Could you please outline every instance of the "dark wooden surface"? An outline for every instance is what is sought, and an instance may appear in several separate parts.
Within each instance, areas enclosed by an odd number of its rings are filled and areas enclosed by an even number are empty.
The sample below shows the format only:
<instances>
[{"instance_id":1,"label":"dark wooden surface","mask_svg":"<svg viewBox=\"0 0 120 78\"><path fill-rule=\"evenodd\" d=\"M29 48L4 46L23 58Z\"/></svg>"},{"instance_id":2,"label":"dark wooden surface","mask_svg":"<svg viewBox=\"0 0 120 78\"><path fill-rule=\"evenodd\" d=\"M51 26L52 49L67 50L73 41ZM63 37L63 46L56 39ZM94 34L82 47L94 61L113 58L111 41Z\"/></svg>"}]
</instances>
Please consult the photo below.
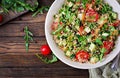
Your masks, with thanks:
<instances>
[{"instance_id":1,"label":"dark wooden surface","mask_svg":"<svg viewBox=\"0 0 120 78\"><path fill-rule=\"evenodd\" d=\"M13 19L14 19L28 12L28 10L26 10L22 12L10 11L6 13L1 13L1 15L2 15L4 19L3 20L0 24L0 26L12 20ZM27 0L27 3L33 5L35 5L35 2L38 0ZM1 10L1 6L0 8Z\"/></svg>"},{"instance_id":2,"label":"dark wooden surface","mask_svg":"<svg viewBox=\"0 0 120 78\"><path fill-rule=\"evenodd\" d=\"M58 63L50 64L46 64L44 63L35 56L35 53L39 53L39 49L42 44L46 44L47 43L45 38L44 29L44 25L46 14L46 13L43 14L33 18L32 16L31 18L32 13L28 13L24 15L17 18L2 26L0 26L0 78L88 78L88 70L82 70L73 68L66 65L60 61L56 62ZM30 44L30 48L28 53L26 53L24 44L23 35L24 37L23 28L26 26L28 26L31 32L32 31L34 35L34 42L31 42ZM48 4L47 1L43 4ZM41 0L41 1L45 2L42 0Z\"/></svg>"}]
</instances>

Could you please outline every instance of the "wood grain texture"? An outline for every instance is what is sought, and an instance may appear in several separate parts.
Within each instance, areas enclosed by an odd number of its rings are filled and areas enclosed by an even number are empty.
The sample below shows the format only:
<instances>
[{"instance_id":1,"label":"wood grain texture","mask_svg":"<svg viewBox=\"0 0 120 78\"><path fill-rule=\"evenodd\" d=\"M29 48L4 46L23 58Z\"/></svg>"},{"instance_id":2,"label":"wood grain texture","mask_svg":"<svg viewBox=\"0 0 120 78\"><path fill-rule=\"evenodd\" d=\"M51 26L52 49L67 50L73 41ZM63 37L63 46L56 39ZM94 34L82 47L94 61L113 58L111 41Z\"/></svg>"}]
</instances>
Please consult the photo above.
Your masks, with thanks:
<instances>
[{"instance_id":1,"label":"wood grain texture","mask_svg":"<svg viewBox=\"0 0 120 78\"><path fill-rule=\"evenodd\" d=\"M40 46L47 43L46 39L45 38L44 29L44 25L45 21L46 13L41 15L41 14L33 18L31 17L32 13L28 13L24 15L23 15L20 17L15 19L4 25L0 27L0 78L88 78L88 70L81 70L73 68L65 64L60 61L59 61L56 63L50 64L46 64L44 63L39 59L35 56L35 54L40 52L39 50ZM25 46L23 36L24 36L23 29L26 26L28 26L31 32L33 32L34 36L34 41L30 43L30 48L28 54L25 50ZM47 2L44 3L47 4Z\"/></svg>"},{"instance_id":2,"label":"wood grain texture","mask_svg":"<svg viewBox=\"0 0 120 78\"><path fill-rule=\"evenodd\" d=\"M24 12L20 12L12 11L11 10L7 13L2 13L1 15L3 16L3 20L0 24L0 26L18 17L28 12L28 10L22 11ZM27 0L27 3L32 5L33 6L36 4L34 3L38 0Z\"/></svg>"}]
</instances>

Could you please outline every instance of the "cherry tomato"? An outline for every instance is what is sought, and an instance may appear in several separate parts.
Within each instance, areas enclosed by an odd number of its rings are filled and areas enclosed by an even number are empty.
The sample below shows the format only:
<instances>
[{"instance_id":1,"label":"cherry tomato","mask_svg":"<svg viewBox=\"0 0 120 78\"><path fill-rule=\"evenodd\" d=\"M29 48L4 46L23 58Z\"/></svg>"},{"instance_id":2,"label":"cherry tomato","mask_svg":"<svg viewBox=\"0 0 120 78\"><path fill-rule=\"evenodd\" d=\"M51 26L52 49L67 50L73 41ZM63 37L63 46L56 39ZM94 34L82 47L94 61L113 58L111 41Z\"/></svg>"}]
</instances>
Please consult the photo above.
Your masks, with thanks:
<instances>
[{"instance_id":1,"label":"cherry tomato","mask_svg":"<svg viewBox=\"0 0 120 78\"><path fill-rule=\"evenodd\" d=\"M40 49L42 55L49 55L51 52L51 50L49 46L47 45L42 45Z\"/></svg>"},{"instance_id":2,"label":"cherry tomato","mask_svg":"<svg viewBox=\"0 0 120 78\"><path fill-rule=\"evenodd\" d=\"M0 22L4 21L3 20L3 16L1 14L0 16Z\"/></svg>"},{"instance_id":3,"label":"cherry tomato","mask_svg":"<svg viewBox=\"0 0 120 78\"><path fill-rule=\"evenodd\" d=\"M91 8L87 10L86 13L86 20L91 21L89 22L97 21L99 18L99 14L93 9Z\"/></svg>"},{"instance_id":4,"label":"cherry tomato","mask_svg":"<svg viewBox=\"0 0 120 78\"><path fill-rule=\"evenodd\" d=\"M105 41L103 42L103 46L107 51L106 50L105 54L109 54L110 51L113 46L113 41Z\"/></svg>"},{"instance_id":5,"label":"cherry tomato","mask_svg":"<svg viewBox=\"0 0 120 78\"><path fill-rule=\"evenodd\" d=\"M76 59L79 60L79 59L88 60L90 58L90 54L88 52L84 51L78 51L80 52L76 53Z\"/></svg>"}]
</instances>

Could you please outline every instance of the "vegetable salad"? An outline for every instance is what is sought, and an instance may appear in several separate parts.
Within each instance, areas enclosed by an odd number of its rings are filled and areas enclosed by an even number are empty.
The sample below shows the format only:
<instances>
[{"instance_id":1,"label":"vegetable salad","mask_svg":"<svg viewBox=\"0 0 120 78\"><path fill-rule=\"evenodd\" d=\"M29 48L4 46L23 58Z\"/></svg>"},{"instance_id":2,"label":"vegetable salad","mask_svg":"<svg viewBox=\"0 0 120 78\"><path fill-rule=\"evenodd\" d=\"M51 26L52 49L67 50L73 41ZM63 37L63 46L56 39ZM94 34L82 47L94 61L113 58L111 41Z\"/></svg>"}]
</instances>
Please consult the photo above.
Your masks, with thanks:
<instances>
[{"instance_id":1,"label":"vegetable salad","mask_svg":"<svg viewBox=\"0 0 120 78\"><path fill-rule=\"evenodd\" d=\"M100 61L113 50L115 43L116 38L117 40L118 32L118 26L120 22L118 19L118 15L116 12L112 11L112 7L108 5L108 4L101 0L65 0L64 4L63 4L58 13L54 15L54 19L52 24L51 26L53 38L60 49L64 51L65 55L69 58L74 61L77 61L81 63L89 63L94 64Z\"/></svg>"}]
</instances>

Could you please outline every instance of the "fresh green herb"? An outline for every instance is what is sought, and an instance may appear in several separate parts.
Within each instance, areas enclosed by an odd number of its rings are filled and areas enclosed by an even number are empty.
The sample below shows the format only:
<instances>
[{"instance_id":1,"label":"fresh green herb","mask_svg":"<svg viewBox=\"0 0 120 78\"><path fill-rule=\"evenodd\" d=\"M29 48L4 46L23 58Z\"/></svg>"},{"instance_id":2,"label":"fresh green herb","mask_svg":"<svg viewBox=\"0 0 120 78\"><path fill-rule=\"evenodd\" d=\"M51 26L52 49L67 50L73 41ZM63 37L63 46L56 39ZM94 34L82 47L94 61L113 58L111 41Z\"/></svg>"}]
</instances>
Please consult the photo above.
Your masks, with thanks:
<instances>
[{"instance_id":1,"label":"fresh green herb","mask_svg":"<svg viewBox=\"0 0 120 78\"><path fill-rule=\"evenodd\" d=\"M103 0L95 0L95 3L96 5L100 5L101 4Z\"/></svg>"},{"instance_id":2,"label":"fresh green herb","mask_svg":"<svg viewBox=\"0 0 120 78\"><path fill-rule=\"evenodd\" d=\"M33 41L33 37L32 39L33 35L32 32L30 32L27 26L24 28L25 37L24 35L24 37L26 50L28 53L29 47L29 41Z\"/></svg>"},{"instance_id":3,"label":"fresh green herb","mask_svg":"<svg viewBox=\"0 0 120 78\"><path fill-rule=\"evenodd\" d=\"M72 60L75 56L75 54L72 54L70 57Z\"/></svg>"},{"instance_id":4,"label":"fresh green herb","mask_svg":"<svg viewBox=\"0 0 120 78\"><path fill-rule=\"evenodd\" d=\"M54 35L59 32L63 29L63 26L62 26L60 27L55 31L51 33L53 34Z\"/></svg>"},{"instance_id":5,"label":"fresh green herb","mask_svg":"<svg viewBox=\"0 0 120 78\"><path fill-rule=\"evenodd\" d=\"M100 11L101 14L104 14L108 12L112 11L112 7L107 4L102 4L102 9Z\"/></svg>"},{"instance_id":6,"label":"fresh green herb","mask_svg":"<svg viewBox=\"0 0 120 78\"><path fill-rule=\"evenodd\" d=\"M38 54L35 55L45 63L49 64L54 63L58 61L57 57L52 53L52 59L46 58L48 57L43 57L42 55Z\"/></svg>"},{"instance_id":7,"label":"fresh green herb","mask_svg":"<svg viewBox=\"0 0 120 78\"><path fill-rule=\"evenodd\" d=\"M97 37L96 42L97 44L102 45L102 41L98 38Z\"/></svg>"},{"instance_id":8,"label":"fresh green herb","mask_svg":"<svg viewBox=\"0 0 120 78\"><path fill-rule=\"evenodd\" d=\"M87 21L87 25L88 25L90 29L94 29L97 25L97 24L93 22L94 23L88 22Z\"/></svg>"},{"instance_id":9,"label":"fresh green herb","mask_svg":"<svg viewBox=\"0 0 120 78\"><path fill-rule=\"evenodd\" d=\"M119 29L119 33L120 35L120 31Z\"/></svg>"},{"instance_id":10,"label":"fresh green herb","mask_svg":"<svg viewBox=\"0 0 120 78\"><path fill-rule=\"evenodd\" d=\"M76 35L78 39L79 42L85 41L86 40L86 36L84 36Z\"/></svg>"},{"instance_id":11,"label":"fresh green herb","mask_svg":"<svg viewBox=\"0 0 120 78\"><path fill-rule=\"evenodd\" d=\"M49 10L49 6L43 6L40 8L32 15L33 17L37 15L38 13L43 14L44 11L48 11Z\"/></svg>"},{"instance_id":12,"label":"fresh green herb","mask_svg":"<svg viewBox=\"0 0 120 78\"><path fill-rule=\"evenodd\" d=\"M100 61L102 61L104 54L106 51L106 50L107 49L103 48L102 47L100 57Z\"/></svg>"},{"instance_id":13,"label":"fresh green herb","mask_svg":"<svg viewBox=\"0 0 120 78\"><path fill-rule=\"evenodd\" d=\"M86 4L90 1L88 0L82 0L82 4L83 8L86 8Z\"/></svg>"},{"instance_id":14,"label":"fresh green herb","mask_svg":"<svg viewBox=\"0 0 120 78\"><path fill-rule=\"evenodd\" d=\"M3 0L0 2L0 6L2 7L3 12L9 12L9 10L20 12L25 11L23 10L27 10L34 11L38 6L38 2L35 2L34 6L33 4L32 6L29 2L28 4L26 0Z\"/></svg>"}]
</instances>

